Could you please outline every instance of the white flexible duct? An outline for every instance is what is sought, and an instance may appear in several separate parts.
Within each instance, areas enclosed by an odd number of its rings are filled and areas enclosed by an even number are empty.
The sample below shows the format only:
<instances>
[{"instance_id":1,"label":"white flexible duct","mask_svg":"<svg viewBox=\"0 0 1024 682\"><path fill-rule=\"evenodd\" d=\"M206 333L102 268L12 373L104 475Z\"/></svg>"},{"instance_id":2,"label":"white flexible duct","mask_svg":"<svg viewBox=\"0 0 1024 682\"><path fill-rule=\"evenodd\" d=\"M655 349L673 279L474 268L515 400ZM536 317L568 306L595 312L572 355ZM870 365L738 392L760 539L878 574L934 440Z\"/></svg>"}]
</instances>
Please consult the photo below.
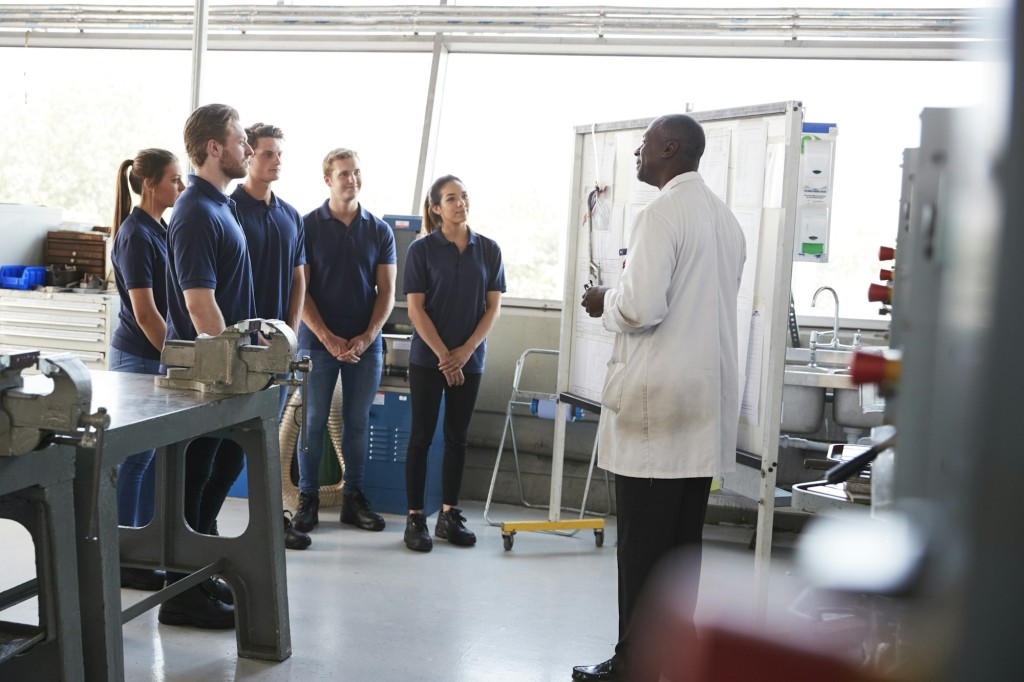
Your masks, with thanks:
<instances>
[{"instance_id":1,"label":"white flexible duct","mask_svg":"<svg viewBox=\"0 0 1024 682\"><path fill-rule=\"evenodd\" d=\"M279 433L279 443L281 466L282 500L285 506L294 510L298 505L299 491L291 479L291 466L297 452L297 444L303 412L301 392L295 391L289 398L282 416ZM340 468L344 472L341 444L341 437L343 429L342 412L342 391L341 382L337 381L335 388L328 418L327 428ZM319 489L320 507L341 506L342 482L331 485L321 485Z\"/></svg>"}]
</instances>

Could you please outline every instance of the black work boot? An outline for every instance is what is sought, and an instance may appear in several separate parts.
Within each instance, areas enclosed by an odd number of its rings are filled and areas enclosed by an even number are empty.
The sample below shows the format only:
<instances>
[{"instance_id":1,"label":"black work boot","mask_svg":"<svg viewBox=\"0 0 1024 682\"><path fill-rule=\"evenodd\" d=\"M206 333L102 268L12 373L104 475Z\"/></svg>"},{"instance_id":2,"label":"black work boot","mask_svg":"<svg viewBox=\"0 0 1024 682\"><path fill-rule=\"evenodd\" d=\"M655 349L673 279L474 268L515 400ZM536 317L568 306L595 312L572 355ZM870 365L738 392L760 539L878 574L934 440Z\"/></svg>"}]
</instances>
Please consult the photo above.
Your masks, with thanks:
<instances>
[{"instance_id":1,"label":"black work boot","mask_svg":"<svg viewBox=\"0 0 1024 682\"><path fill-rule=\"evenodd\" d=\"M465 518L462 514L460 509L453 507L446 511L440 511L435 529L435 536L442 539L446 539L452 544L462 546L473 546L476 542L476 536L465 527Z\"/></svg>"},{"instance_id":2,"label":"black work boot","mask_svg":"<svg viewBox=\"0 0 1024 682\"><path fill-rule=\"evenodd\" d=\"M230 629L235 627L235 616L233 606L226 604L207 594L196 586L168 600L160 606L158 617L160 623L168 625L181 625L207 629Z\"/></svg>"},{"instance_id":3,"label":"black work boot","mask_svg":"<svg viewBox=\"0 0 1024 682\"><path fill-rule=\"evenodd\" d=\"M404 541L407 548L414 551L425 552L431 551L433 543L430 536L425 516L421 513L410 513L407 518L407 523L404 535Z\"/></svg>"},{"instance_id":4,"label":"black work boot","mask_svg":"<svg viewBox=\"0 0 1024 682\"><path fill-rule=\"evenodd\" d=\"M360 490L349 494L343 494L340 518L341 523L352 525L364 530L375 531L382 531L385 526L385 521L380 515L373 512L369 502Z\"/></svg>"},{"instance_id":5,"label":"black work boot","mask_svg":"<svg viewBox=\"0 0 1024 682\"><path fill-rule=\"evenodd\" d=\"M285 545L286 549L301 550L308 548L311 544L311 537L306 533L296 530L290 516L290 511L284 510L284 527Z\"/></svg>"},{"instance_id":6,"label":"black work boot","mask_svg":"<svg viewBox=\"0 0 1024 682\"><path fill-rule=\"evenodd\" d=\"M124 567L120 567L120 586L145 591L158 591L164 587L165 577L164 571L158 570Z\"/></svg>"},{"instance_id":7,"label":"black work boot","mask_svg":"<svg viewBox=\"0 0 1024 682\"><path fill-rule=\"evenodd\" d=\"M300 493L298 508L296 513L291 523L295 529L304 533L309 533L318 522L318 518L319 500L318 496L311 495L304 493Z\"/></svg>"},{"instance_id":8,"label":"black work boot","mask_svg":"<svg viewBox=\"0 0 1024 682\"><path fill-rule=\"evenodd\" d=\"M234 600L233 593L228 585L223 579L216 577L211 577L198 585L198 588L205 594L225 604L234 605Z\"/></svg>"}]
</instances>

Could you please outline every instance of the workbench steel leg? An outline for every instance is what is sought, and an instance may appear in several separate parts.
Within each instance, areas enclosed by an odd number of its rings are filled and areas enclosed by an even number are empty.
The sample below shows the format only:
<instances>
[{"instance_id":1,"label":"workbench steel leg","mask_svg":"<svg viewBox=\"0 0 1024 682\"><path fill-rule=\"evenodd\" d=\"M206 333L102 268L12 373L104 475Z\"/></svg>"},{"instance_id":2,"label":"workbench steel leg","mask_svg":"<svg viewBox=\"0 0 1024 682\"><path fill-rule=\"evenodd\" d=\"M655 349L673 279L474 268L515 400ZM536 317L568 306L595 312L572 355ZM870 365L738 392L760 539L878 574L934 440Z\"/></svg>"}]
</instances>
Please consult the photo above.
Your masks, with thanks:
<instances>
[{"instance_id":1,"label":"workbench steel leg","mask_svg":"<svg viewBox=\"0 0 1024 682\"><path fill-rule=\"evenodd\" d=\"M27 482L26 477L35 481L34 485L13 492L9 487L0 492L0 518L8 518L19 523L29 531L34 544L38 594L39 623L46 631L45 639L22 654L0 663L0 680L57 679L74 682L84 680L75 541L72 489L73 466L70 450L58 452L34 453L0 462L0 479L10 485L20 486Z\"/></svg>"},{"instance_id":2,"label":"workbench steel leg","mask_svg":"<svg viewBox=\"0 0 1024 682\"><path fill-rule=\"evenodd\" d=\"M222 575L235 591L238 654L244 657L278 661L287 660L291 652L281 495L280 461L276 419L265 419L260 422L249 422L229 430L224 436L239 443L247 454L249 505L249 525L240 537L227 540L230 544L224 554L229 561Z\"/></svg>"},{"instance_id":3,"label":"workbench steel leg","mask_svg":"<svg viewBox=\"0 0 1024 682\"><path fill-rule=\"evenodd\" d=\"M94 497L92 473L96 454L93 450L78 448L76 452L76 474L74 485L76 533L76 542L78 553L78 575L81 606L81 622L86 678L91 681L120 681L124 679L123 643L121 623L121 606L115 478L116 474L112 467L101 475L97 514L97 539L86 538L91 512L88 502Z\"/></svg>"}]
</instances>

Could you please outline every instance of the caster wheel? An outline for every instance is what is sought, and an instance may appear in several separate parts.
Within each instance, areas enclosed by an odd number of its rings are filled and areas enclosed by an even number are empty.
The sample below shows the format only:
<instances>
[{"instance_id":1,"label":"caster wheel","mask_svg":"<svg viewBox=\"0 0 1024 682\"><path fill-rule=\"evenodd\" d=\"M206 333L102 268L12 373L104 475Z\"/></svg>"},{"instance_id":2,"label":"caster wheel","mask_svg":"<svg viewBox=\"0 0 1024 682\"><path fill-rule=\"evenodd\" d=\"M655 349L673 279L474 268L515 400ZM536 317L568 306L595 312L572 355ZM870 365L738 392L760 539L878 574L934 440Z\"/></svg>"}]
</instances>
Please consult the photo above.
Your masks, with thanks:
<instances>
[{"instance_id":1,"label":"caster wheel","mask_svg":"<svg viewBox=\"0 0 1024 682\"><path fill-rule=\"evenodd\" d=\"M514 533L502 533L503 543L505 551L509 551L512 549L514 540L513 541L513 537Z\"/></svg>"},{"instance_id":2,"label":"caster wheel","mask_svg":"<svg viewBox=\"0 0 1024 682\"><path fill-rule=\"evenodd\" d=\"M604 543L604 529L595 529L594 531L595 539L595 543L598 548L602 547Z\"/></svg>"}]
</instances>

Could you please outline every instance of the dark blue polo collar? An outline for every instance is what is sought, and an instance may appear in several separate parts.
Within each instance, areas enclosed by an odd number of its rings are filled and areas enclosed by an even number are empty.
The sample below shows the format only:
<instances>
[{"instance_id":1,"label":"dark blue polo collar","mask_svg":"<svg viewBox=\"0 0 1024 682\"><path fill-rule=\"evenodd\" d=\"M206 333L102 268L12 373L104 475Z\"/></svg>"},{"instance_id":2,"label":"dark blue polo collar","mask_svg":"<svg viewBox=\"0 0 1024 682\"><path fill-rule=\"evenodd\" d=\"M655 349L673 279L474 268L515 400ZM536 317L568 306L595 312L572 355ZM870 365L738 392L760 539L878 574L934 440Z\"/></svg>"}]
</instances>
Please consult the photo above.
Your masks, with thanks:
<instances>
[{"instance_id":1,"label":"dark blue polo collar","mask_svg":"<svg viewBox=\"0 0 1024 682\"><path fill-rule=\"evenodd\" d=\"M189 185L195 187L209 198L214 201L221 204L232 204L235 202L208 181L193 173L188 175L189 181Z\"/></svg>"},{"instance_id":2,"label":"dark blue polo collar","mask_svg":"<svg viewBox=\"0 0 1024 682\"><path fill-rule=\"evenodd\" d=\"M329 209L329 198L316 210L316 217L322 222L332 221L343 225L343 223L332 215ZM359 203L359 221L353 221L353 225L360 221L365 222L370 222L370 216L367 210ZM352 225L347 226L352 228Z\"/></svg>"},{"instance_id":3,"label":"dark blue polo collar","mask_svg":"<svg viewBox=\"0 0 1024 682\"><path fill-rule=\"evenodd\" d=\"M161 218L159 222L148 213L140 207L136 205L130 213L135 216L135 219L138 223L156 231L161 234L166 231L166 225Z\"/></svg>"},{"instance_id":4,"label":"dark blue polo collar","mask_svg":"<svg viewBox=\"0 0 1024 682\"><path fill-rule=\"evenodd\" d=\"M271 192L271 199L268 205L261 199L250 196L242 184L239 184L231 196L242 208L252 208L259 204L273 208L278 208L280 203L275 193Z\"/></svg>"},{"instance_id":5,"label":"dark blue polo collar","mask_svg":"<svg viewBox=\"0 0 1024 682\"><path fill-rule=\"evenodd\" d=\"M429 237L434 239L442 244L454 244L444 236L440 227L439 227L429 234ZM477 236L473 230L467 227L469 234L468 245L475 245L477 242Z\"/></svg>"}]
</instances>

